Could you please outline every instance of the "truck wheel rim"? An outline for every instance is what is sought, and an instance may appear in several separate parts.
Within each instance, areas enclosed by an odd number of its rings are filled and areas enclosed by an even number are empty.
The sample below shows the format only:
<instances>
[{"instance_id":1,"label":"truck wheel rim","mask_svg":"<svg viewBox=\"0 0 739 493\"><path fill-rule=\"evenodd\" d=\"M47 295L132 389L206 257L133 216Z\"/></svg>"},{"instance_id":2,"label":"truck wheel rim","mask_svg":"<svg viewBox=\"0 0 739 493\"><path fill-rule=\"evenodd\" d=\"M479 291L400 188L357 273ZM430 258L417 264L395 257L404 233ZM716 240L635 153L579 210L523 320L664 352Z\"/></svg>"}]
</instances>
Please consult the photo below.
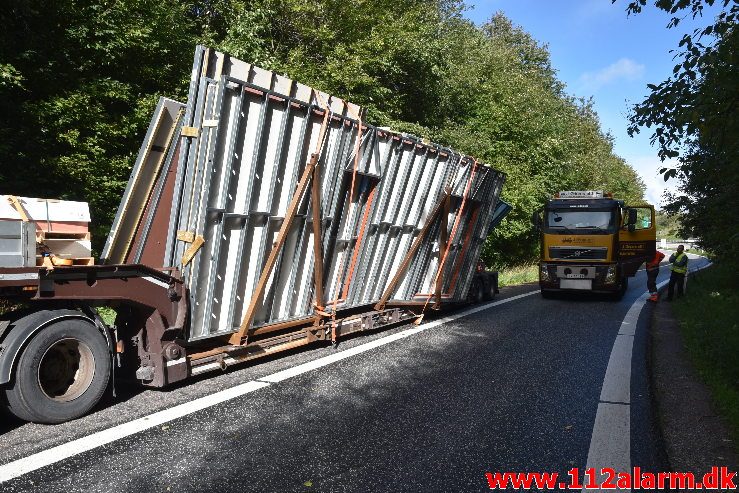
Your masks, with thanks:
<instances>
[{"instance_id":1,"label":"truck wheel rim","mask_svg":"<svg viewBox=\"0 0 739 493\"><path fill-rule=\"evenodd\" d=\"M68 402L78 398L85 393L93 381L95 370L95 361L92 351L86 343L74 338L65 338L54 343L46 350L40 361L38 369L38 381L40 389L49 398L58 402Z\"/></svg>"}]
</instances>

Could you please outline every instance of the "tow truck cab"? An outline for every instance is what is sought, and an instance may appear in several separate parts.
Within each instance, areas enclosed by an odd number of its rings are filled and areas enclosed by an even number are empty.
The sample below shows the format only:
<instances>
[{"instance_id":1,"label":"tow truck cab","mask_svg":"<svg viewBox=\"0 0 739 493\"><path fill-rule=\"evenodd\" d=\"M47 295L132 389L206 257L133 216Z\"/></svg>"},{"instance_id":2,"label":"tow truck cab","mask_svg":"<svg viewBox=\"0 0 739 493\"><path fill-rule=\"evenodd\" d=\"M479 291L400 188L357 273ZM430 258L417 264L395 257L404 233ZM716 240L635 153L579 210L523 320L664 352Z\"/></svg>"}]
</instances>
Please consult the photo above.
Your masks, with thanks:
<instances>
[{"instance_id":1,"label":"tow truck cab","mask_svg":"<svg viewBox=\"0 0 739 493\"><path fill-rule=\"evenodd\" d=\"M654 207L650 205L626 206L624 202L600 191L567 191L556 194L535 217L534 221L541 231L540 239L541 255L539 266L539 277L542 294L545 298L557 291L611 293L620 298L628 288L628 278L635 275L642 263L655 254L656 236Z\"/></svg>"}]
</instances>

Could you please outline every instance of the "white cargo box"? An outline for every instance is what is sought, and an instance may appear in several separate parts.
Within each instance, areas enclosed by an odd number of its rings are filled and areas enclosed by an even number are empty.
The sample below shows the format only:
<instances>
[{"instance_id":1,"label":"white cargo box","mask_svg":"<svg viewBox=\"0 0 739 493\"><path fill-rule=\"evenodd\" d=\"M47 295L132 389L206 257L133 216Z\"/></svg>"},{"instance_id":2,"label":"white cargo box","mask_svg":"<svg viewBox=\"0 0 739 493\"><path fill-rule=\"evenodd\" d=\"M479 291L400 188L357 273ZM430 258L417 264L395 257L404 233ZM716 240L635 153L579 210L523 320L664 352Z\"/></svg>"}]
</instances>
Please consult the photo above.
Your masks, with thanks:
<instances>
[{"instance_id":1,"label":"white cargo box","mask_svg":"<svg viewBox=\"0 0 739 493\"><path fill-rule=\"evenodd\" d=\"M17 197L30 220L37 225L38 229L45 232L74 233L87 233L90 220L89 206L86 202L68 201L52 199ZM0 195L0 219L15 220L23 220L22 216L9 199L10 195Z\"/></svg>"}]
</instances>

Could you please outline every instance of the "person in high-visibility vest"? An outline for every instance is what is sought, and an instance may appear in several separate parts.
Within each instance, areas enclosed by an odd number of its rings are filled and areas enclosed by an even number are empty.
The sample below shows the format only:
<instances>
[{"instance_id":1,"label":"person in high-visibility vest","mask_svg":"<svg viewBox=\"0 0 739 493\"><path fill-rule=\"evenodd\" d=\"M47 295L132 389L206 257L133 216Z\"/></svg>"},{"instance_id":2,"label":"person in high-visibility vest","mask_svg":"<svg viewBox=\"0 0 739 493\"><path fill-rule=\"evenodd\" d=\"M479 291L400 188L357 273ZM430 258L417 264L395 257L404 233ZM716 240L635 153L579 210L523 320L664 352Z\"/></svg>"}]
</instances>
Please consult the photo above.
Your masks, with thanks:
<instances>
[{"instance_id":1,"label":"person in high-visibility vest","mask_svg":"<svg viewBox=\"0 0 739 493\"><path fill-rule=\"evenodd\" d=\"M658 301L658 294L656 282L659 272L660 262L664 259L665 255L657 249L653 258L646 263L647 281L647 286L650 293L649 301L656 302Z\"/></svg>"},{"instance_id":2,"label":"person in high-visibility vest","mask_svg":"<svg viewBox=\"0 0 739 493\"><path fill-rule=\"evenodd\" d=\"M671 272L671 276L669 281L667 301L672 301L675 284L677 284L677 296L679 297L683 295L685 274L687 273L688 255L684 253L684 245L679 245L676 252L671 255L669 259Z\"/></svg>"}]
</instances>

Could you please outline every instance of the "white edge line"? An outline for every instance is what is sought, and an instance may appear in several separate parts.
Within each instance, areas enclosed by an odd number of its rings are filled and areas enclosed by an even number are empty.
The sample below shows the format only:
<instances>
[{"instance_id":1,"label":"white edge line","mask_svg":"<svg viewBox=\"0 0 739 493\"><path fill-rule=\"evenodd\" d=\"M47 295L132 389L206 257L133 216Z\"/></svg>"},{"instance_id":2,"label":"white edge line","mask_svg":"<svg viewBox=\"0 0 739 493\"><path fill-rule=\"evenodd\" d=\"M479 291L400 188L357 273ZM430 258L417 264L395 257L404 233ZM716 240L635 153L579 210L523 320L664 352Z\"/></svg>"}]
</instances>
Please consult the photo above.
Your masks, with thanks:
<instances>
[{"instance_id":1,"label":"white edge line","mask_svg":"<svg viewBox=\"0 0 739 493\"><path fill-rule=\"evenodd\" d=\"M621 470L628 471L630 466L631 435L629 419L622 420L620 433L615 433L611 430L605 430L598 424L611 420L614 407L620 406L631 407L630 384L632 361L628 361L628 368L618 369L619 364L624 364L620 355L625 354L632 354L637 321L646 302L645 297L650 293L646 291L639 295L629 308L623 320L613 344L602 387L597 410L586 463L586 468L614 467L617 471ZM629 396L626 402L612 404L603 400L617 398L614 389L624 385L629 385ZM709 259L707 264L688 271L688 275L713 265ZM669 279L657 284L658 290L669 284ZM621 342L626 335L629 341L626 348ZM707 258L696 254L697 258Z\"/></svg>"},{"instance_id":2,"label":"white edge line","mask_svg":"<svg viewBox=\"0 0 739 493\"><path fill-rule=\"evenodd\" d=\"M346 350L293 367L258 379L260 381L272 383L276 383L293 377L362 353L412 335L478 312L534 294L540 293L536 290L476 307L411 328Z\"/></svg>"},{"instance_id":3,"label":"white edge line","mask_svg":"<svg viewBox=\"0 0 739 493\"><path fill-rule=\"evenodd\" d=\"M118 425L17 460L4 465L0 466L0 484L30 472L110 443L179 418L260 389L270 385L263 382L250 381L231 388L203 397Z\"/></svg>"},{"instance_id":4,"label":"white edge line","mask_svg":"<svg viewBox=\"0 0 739 493\"><path fill-rule=\"evenodd\" d=\"M0 484L60 461L80 454L199 411L264 388L270 385L344 359L370 350L423 331L493 307L539 293L539 289L470 309L399 332L316 360L220 391L130 421L16 460L0 466Z\"/></svg>"}]
</instances>

